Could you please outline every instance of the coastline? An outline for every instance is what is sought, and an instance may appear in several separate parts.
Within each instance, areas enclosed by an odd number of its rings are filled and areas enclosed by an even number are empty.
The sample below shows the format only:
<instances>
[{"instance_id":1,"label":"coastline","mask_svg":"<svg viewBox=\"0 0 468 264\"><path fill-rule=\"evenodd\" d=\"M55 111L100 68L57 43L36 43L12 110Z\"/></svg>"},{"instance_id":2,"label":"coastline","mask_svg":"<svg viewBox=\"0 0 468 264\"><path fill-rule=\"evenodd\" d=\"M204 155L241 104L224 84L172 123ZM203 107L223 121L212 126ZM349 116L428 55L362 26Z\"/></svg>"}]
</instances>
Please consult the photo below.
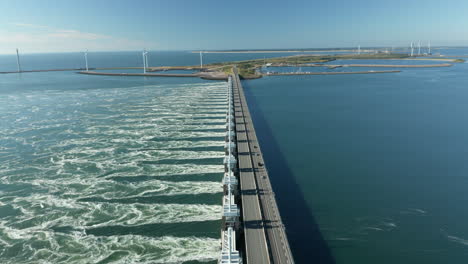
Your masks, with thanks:
<instances>
[{"instance_id":1,"label":"coastline","mask_svg":"<svg viewBox=\"0 0 468 264\"><path fill-rule=\"evenodd\" d=\"M352 50L349 49L345 50L261 50L255 51L255 50L235 51L201 51L203 53L311 53L332 52L356 52L356 50L350 49ZM361 52L374 52L374 50L361 50ZM200 51L192 51L192 53L199 53Z\"/></svg>"}]
</instances>

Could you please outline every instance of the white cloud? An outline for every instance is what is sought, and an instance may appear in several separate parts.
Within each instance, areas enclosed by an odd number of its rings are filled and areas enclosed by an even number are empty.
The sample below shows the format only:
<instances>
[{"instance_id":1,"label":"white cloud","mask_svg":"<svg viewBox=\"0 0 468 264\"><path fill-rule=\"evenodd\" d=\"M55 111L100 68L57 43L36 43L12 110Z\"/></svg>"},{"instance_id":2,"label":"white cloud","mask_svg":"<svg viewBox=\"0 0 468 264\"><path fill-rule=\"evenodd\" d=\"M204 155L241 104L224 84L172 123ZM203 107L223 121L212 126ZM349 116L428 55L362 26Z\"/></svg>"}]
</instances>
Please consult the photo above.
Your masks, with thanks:
<instances>
[{"instance_id":1,"label":"white cloud","mask_svg":"<svg viewBox=\"0 0 468 264\"><path fill-rule=\"evenodd\" d=\"M91 33L86 32L82 32L75 30L57 30L53 32L46 35L49 37L56 38L73 39L94 40L111 38L110 36Z\"/></svg>"},{"instance_id":2,"label":"white cloud","mask_svg":"<svg viewBox=\"0 0 468 264\"><path fill-rule=\"evenodd\" d=\"M50 27L41 25L30 24L26 23L9 23L9 24L14 26L21 27L37 29L50 29Z\"/></svg>"},{"instance_id":3,"label":"white cloud","mask_svg":"<svg viewBox=\"0 0 468 264\"><path fill-rule=\"evenodd\" d=\"M79 51L88 48L91 50L106 50L110 51L125 50L132 50L145 48L155 48L155 44L142 41L123 38L118 38L108 35L85 32L73 29L59 29L47 26L23 23L9 23L13 30L7 31L0 31L0 53L13 53L16 47L18 47L28 52L66 52Z\"/></svg>"}]
</instances>

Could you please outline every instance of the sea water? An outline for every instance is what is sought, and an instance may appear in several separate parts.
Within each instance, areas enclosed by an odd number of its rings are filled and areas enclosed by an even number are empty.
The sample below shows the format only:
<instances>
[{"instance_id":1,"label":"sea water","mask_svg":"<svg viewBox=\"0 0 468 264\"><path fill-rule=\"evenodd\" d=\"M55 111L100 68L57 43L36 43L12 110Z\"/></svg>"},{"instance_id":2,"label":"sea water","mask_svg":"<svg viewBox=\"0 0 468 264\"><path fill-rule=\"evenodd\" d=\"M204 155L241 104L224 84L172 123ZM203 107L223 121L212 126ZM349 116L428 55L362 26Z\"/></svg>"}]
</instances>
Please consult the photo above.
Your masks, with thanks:
<instances>
[{"instance_id":1,"label":"sea water","mask_svg":"<svg viewBox=\"0 0 468 264\"><path fill-rule=\"evenodd\" d=\"M226 82L200 80L196 78L152 79L129 77L108 77L79 75L72 72L51 72L3 75L0 79L0 263L180 263L190 261L216 261L220 251L220 239L224 133L227 98Z\"/></svg>"},{"instance_id":2,"label":"sea water","mask_svg":"<svg viewBox=\"0 0 468 264\"><path fill-rule=\"evenodd\" d=\"M264 155L291 247L297 263L379 263L383 264L406 263L468 263L468 212L467 208L468 172L468 125L467 121L468 105L468 63L459 63L449 68L402 69L401 73L364 75L307 76L272 76L244 82L249 106ZM460 49L457 54L467 54L467 49Z\"/></svg>"},{"instance_id":3,"label":"sea water","mask_svg":"<svg viewBox=\"0 0 468 264\"><path fill-rule=\"evenodd\" d=\"M0 263L163 263L215 262L219 255L222 163L226 94L225 83L191 78L156 78L77 75L73 71L0 75ZM329 76L279 76L244 82L249 103L296 263L464 263L468 260L467 248L468 234L465 191L467 187L465 154L467 147L465 117L468 94L465 90L467 65L457 64L450 68L406 69L396 74ZM23 69L78 68L85 64L81 53L62 54L23 54ZM141 67L141 54L137 52L89 53L90 67ZM188 52L151 52L150 65L197 65L199 55ZM210 62L292 55L293 54L205 54L205 59ZM16 70L15 55L1 55L0 71ZM466 55L468 51L451 49L446 53Z\"/></svg>"}]
</instances>

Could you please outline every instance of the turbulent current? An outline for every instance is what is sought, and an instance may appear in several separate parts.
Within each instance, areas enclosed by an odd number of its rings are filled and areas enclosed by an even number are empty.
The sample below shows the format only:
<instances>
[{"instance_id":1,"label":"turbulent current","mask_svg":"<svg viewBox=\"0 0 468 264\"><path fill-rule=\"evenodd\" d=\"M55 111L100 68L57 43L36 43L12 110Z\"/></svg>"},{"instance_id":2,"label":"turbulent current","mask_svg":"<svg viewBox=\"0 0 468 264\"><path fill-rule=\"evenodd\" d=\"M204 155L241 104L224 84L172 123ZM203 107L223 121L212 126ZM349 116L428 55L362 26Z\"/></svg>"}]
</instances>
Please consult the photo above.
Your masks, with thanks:
<instances>
[{"instance_id":1,"label":"turbulent current","mask_svg":"<svg viewBox=\"0 0 468 264\"><path fill-rule=\"evenodd\" d=\"M182 83L139 85L126 87L85 89L36 89L3 93L0 100L0 263L179 263L189 261L214 261L219 254L220 238L221 187L226 88L222 82L198 82L189 84Z\"/></svg>"}]
</instances>

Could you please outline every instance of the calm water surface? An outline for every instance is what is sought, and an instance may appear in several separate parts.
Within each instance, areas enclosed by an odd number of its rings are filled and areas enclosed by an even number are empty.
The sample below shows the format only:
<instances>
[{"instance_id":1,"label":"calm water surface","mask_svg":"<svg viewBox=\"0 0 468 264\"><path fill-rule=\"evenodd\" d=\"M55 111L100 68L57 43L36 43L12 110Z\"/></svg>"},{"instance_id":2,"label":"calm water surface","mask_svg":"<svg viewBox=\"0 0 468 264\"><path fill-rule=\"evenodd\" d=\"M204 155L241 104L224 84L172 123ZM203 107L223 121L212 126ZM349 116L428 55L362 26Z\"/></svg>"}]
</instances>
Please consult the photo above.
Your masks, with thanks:
<instances>
[{"instance_id":1,"label":"calm water surface","mask_svg":"<svg viewBox=\"0 0 468 264\"><path fill-rule=\"evenodd\" d=\"M468 152L468 124L466 120L468 93L468 64L462 63L449 68L409 69L397 74L339 76L276 76L245 82L249 103L270 174L295 257L299 263L468 263L468 195L468 164L465 157Z\"/></svg>"}]
</instances>

